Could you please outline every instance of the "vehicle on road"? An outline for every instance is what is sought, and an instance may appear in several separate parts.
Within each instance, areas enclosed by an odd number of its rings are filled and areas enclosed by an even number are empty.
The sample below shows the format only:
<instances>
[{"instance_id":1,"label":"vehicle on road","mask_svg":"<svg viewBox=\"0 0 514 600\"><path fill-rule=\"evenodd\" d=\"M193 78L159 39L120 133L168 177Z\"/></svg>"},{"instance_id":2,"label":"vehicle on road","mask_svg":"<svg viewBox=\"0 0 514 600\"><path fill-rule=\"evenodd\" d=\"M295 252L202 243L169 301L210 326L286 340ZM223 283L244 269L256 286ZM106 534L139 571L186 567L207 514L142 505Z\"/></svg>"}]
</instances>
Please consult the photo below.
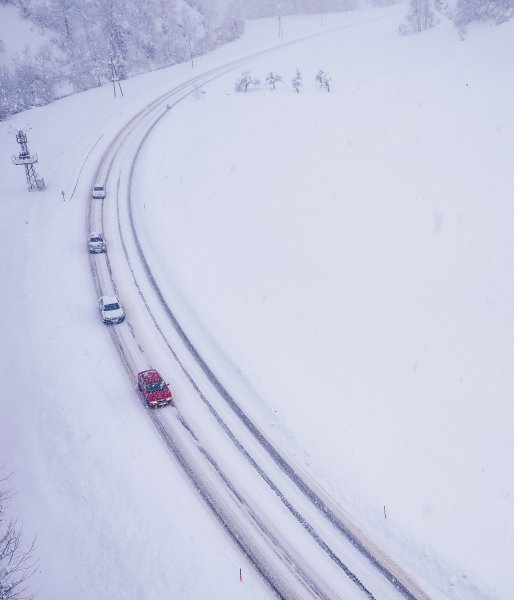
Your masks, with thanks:
<instances>
[{"instance_id":1,"label":"vehicle on road","mask_svg":"<svg viewBox=\"0 0 514 600\"><path fill-rule=\"evenodd\" d=\"M106 252L106 244L105 239L102 233L92 232L89 237L88 244L89 252L94 254L95 253L101 253Z\"/></svg>"},{"instance_id":2,"label":"vehicle on road","mask_svg":"<svg viewBox=\"0 0 514 600\"><path fill-rule=\"evenodd\" d=\"M104 199L106 196L106 189L103 185L99 184L96 184L93 188L92 192L92 196L93 198Z\"/></svg>"},{"instance_id":3,"label":"vehicle on road","mask_svg":"<svg viewBox=\"0 0 514 600\"><path fill-rule=\"evenodd\" d=\"M138 373L137 382L138 380L138 388L143 395L147 403L151 407L164 406L173 402L172 394L167 383L165 383L160 374L154 369L150 369Z\"/></svg>"},{"instance_id":4,"label":"vehicle on road","mask_svg":"<svg viewBox=\"0 0 514 600\"><path fill-rule=\"evenodd\" d=\"M125 314L123 309L116 296L103 296L99 298L99 309L101 313L102 319L105 324L117 324L123 322L125 318Z\"/></svg>"}]
</instances>

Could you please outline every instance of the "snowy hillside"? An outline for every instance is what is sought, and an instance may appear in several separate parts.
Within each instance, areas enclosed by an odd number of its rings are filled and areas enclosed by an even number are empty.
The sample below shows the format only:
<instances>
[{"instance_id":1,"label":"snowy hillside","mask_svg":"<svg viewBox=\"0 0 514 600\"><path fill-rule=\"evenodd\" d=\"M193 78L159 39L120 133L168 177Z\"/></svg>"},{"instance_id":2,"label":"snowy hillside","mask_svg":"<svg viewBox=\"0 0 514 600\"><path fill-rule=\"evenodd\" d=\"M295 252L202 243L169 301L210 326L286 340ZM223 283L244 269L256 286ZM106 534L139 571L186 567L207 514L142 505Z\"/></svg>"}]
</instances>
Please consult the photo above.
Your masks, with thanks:
<instances>
[{"instance_id":1,"label":"snowy hillside","mask_svg":"<svg viewBox=\"0 0 514 600\"><path fill-rule=\"evenodd\" d=\"M514 494L512 471L513 320L512 243L513 82L506 57L514 52L514 23L469 25L465 41L449 21L418 35L399 37L405 4L348 13L287 17L279 40L276 19L249 21L242 39L188 63L126 80L122 98L106 85L15 116L0 124L2 196L0 227L4 256L2 263L0 455L15 494L8 508L22 522L26 542L35 537L39 568L30 583L41 599L142 598L264 598L270 592L207 509L157 434L115 350L110 331L99 319L86 246L86 204L100 158L123 125L157 96L191 77L260 49L284 45L196 89L185 101L169 108L142 148L134 173L135 217L145 255L173 309L214 371L281 451L432 599L504 599L512 595L514 540L510 516ZM155 350L149 330L138 342L169 376L179 414L193 419L199 400L179 380L179 367ZM22 167L10 164L10 156L18 152L14 132L24 128L48 188L42 193L27 193ZM234 81L246 70L263 82L271 70L285 80L273 91L262 84L245 93L234 92ZM138 329L137 292L128 276L117 283L131 323ZM123 258L116 226L106 232L113 269ZM314 80L320 68L331 75L330 94ZM130 171L129 151L119 157L120 173ZM115 181L108 191L106 212L114 210ZM299 94L290 83L297 70L303 75Z\"/></svg>"},{"instance_id":2,"label":"snowy hillside","mask_svg":"<svg viewBox=\"0 0 514 600\"><path fill-rule=\"evenodd\" d=\"M48 3L43 0L7 0L0 3L0 65L5 68L0 68L0 119L35 106L41 106L66 95L99 86L114 77L122 78L186 61L238 38L243 31L243 23L234 5L223 1L193 2L179 0L155 2L151 0L135 3L113 0L109 3L75 0Z\"/></svg>"},{"instance_id":3,"label":"snowy hillside","mask_svg":"<svg viewBox=\"0 0 514 600\"><path fill-rule=\"evenodd\" d=\"M0 6L0 38L3 50L0 54L0 65L11 68L15 57L21 56L25 48L31 48L34 53L38 52L43 45L50 43L50 37L44 34L39 27L27 20L21 18L16 7L12 6Z\"/></svg>"}]
</instances>

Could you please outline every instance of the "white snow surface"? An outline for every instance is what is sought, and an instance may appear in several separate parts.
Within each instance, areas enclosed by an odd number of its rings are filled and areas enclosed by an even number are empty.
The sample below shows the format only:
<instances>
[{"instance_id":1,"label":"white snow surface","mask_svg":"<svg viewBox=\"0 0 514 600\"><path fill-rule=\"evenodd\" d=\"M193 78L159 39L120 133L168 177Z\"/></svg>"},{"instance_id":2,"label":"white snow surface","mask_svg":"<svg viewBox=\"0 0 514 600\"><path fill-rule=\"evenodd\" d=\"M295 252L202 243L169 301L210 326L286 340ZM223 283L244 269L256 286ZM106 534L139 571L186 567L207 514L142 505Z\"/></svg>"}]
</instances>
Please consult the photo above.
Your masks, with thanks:
<instances>
[{"instance_id":1,"label":"white snow surface","mask_svg":"<svg viewBox=\"0 0 514 600\"><path fill-rule=\"evenodd\" d=\"M507 59L514 52L514 23L471 27L465 42L448 23L418 36L398 36L404 5L341 14L283 18L284 39L278 41L276 19L250 21L243 39L197 60L194 69L181 65L123 82L125 97L115 99L108 85L18 115L0 125L2 194L0 228L2 243L0 461L15 493L9 508L22 524L26 541L35 537L40 569L30 583L41 599L261 598L270 594L191 487L151 424L100 320L88 262L85 213L97 159L123 124L157 95L195 74L257 50L323 30L327 33L252 60L248 67L262 81L270 70L281 74L285 82L273 92L262 87L240 95L232 90L241 68L211 83L171 110L148 140L136 169L137 221L147 259L192 339L223 381L283 451L303 468L373 541L405 569L432 598L508 598L514 589L512 508L514 497L512 414L514 342L514 282L512 275L514 126L512 120L514 81ZM18 149L13 132L24 127L48 189L42 193L27 193L22 168L9 164ZM332 75L332 93L319 90L313 77L320 68ZM289 83L298 67L305 83L298 95Z\"/></svg>"}]
</instances>

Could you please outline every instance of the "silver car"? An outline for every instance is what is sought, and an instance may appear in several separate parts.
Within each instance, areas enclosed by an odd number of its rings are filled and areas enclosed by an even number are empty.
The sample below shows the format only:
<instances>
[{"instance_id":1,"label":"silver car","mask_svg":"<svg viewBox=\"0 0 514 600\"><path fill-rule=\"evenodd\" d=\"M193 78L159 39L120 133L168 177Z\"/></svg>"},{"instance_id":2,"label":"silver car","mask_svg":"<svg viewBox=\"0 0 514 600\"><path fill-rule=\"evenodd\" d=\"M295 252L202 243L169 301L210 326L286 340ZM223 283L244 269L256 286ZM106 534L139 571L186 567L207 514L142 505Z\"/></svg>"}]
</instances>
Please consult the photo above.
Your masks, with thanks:
<instances>
[{"instance_id":1,"label":"silver car","mask_svg":"<svg viewBox=\"0 0 514 600\"><path fill-rule=\"evenodd\" d=\"M103 185L99 184L96 184L93 188L92 192L92 196L93 198L104 199L106 195L106 189Z\"/></svg>"},{"instance_id":2,"label":"silver car","mask_svg":"<svg viewBox=\"0 0 514 600\"><path fill-rule=\"evenodd\" d=\"M106 244L105 239L102 233L92 232L89 238L88 243L89 252L93 254L106 252Z\"/></svg>"}]
</instances>

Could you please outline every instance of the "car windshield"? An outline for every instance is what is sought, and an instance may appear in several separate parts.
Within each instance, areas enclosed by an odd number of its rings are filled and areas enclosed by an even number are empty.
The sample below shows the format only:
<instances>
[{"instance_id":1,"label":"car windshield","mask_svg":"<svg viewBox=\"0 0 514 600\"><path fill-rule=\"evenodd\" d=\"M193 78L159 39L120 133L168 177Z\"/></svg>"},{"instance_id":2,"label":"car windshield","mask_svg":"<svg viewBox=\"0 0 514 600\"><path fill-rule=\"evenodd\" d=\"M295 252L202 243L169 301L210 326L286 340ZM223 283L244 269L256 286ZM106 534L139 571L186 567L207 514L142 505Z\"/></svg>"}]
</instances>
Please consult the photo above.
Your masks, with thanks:
<instances>
[{"instance_id":1,"label":"car windshield","mask_svg":"<svg viewBox=\"0 0 514 600\"><path fill-rule=\"evenodd\" d=\"M166 385L164 381L162 380L158 380L160 381L153 382L149 382L146 384L146 388L147 392L151 393L161 391L165 389L166 389Z\"/></svg>"},{"instance_id":2,"label":"car windshield","mask_svg":"<svg viewBox=\"0 0 514 600\"><path fill-rule=\"evenodd\" d=\"M95 236L96 237L92 237L91 240L93 242L101 242L103 241L101 237Z\"/></svg>"},{"instance_id":3,"label":"car windshield","mask_svg":"<svg viewBox=\"0 0 514 600\"><path fill-rule=\"evenodd\" d=\"M97 186L93 188L95 189L93 190L98 191L103 191L103 187L101 186Z\"/></svg>"},{"instance_id":4,"label":"car windshield","mask_svg":"<svg viewBox=\"0 0 514 600\"><path fill-rule=\"evenodd\" d=\"M111 304L106 304L104 307L104 311L109 311L121 309L118 303L109 303Z\"/></svg>"}]
</instances>

